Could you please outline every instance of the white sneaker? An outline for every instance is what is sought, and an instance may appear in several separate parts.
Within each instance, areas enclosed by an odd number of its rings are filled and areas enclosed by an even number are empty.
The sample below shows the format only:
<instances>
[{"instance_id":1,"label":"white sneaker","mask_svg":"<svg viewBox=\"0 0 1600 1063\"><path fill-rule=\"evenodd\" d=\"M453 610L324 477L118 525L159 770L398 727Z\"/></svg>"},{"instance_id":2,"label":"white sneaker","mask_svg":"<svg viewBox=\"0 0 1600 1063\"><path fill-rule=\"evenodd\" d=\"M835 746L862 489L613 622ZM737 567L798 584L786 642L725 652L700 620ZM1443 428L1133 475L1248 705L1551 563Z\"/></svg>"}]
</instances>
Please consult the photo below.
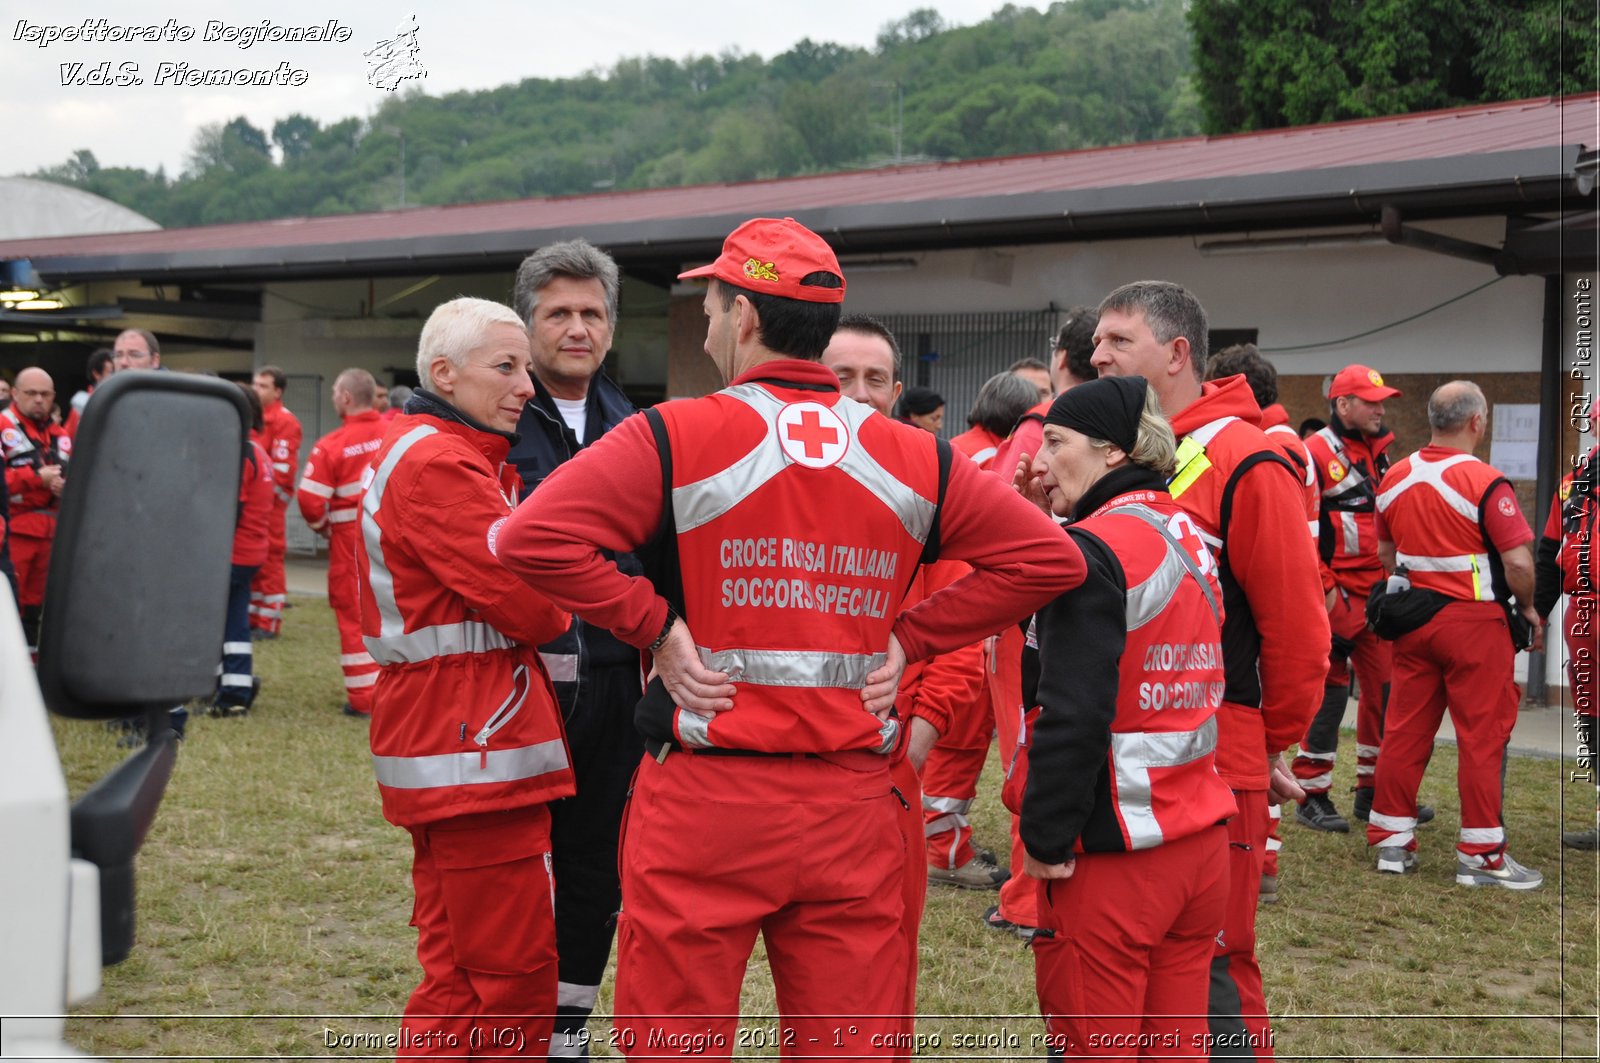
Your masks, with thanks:
<instances>
[{"instance_id":1,"label":"white sneaker","mask_svg":"<svg viewBox=\"0 0 1600 1063\"><path fill-rule=\"evenodd\" d=\"M1417 867L1416 853L1402 845L1395 846L1380 846L1377 851L1377 870L1384 873L1403 874Z\"/></svg>"},{"instance_id":2,"label":"white sneaker","mask_svg":"<svg viewBox=\"0 0 1600 1063\"><path fill-rule=\"evenodd\" d=\"M1513 859L1508 852L1502 854L1496 867L1482 866L1480 857L1474 861L1458 857L1456 884L1468 886L1495 885L1514 890L1530 890L1542 885L1543 877L1541 872L1524 866Z\"/></svg>"}]
</instances>

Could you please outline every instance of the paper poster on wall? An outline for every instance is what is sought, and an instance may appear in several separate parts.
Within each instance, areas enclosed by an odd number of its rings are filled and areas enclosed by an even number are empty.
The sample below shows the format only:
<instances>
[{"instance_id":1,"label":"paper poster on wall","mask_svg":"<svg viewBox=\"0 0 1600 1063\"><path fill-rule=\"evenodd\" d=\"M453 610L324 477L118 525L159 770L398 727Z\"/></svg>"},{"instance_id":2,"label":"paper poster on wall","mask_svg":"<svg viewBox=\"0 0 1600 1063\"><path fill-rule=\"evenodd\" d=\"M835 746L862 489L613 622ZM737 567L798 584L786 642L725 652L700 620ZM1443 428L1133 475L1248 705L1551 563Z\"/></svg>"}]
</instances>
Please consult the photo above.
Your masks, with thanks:
<instances>
[{"instance_id":1,"label":"paper poster on wall","mask_svg":"<svg viewBox=\"0 0 1600 1063\"><path fill-rule=\"evenodd\" d=\"M1537 463L1539 408L1537 404L1494 404L1492 414L1492 430L1490 464L1511 480L1537 480Z\"/></svg>"}]
</instances>

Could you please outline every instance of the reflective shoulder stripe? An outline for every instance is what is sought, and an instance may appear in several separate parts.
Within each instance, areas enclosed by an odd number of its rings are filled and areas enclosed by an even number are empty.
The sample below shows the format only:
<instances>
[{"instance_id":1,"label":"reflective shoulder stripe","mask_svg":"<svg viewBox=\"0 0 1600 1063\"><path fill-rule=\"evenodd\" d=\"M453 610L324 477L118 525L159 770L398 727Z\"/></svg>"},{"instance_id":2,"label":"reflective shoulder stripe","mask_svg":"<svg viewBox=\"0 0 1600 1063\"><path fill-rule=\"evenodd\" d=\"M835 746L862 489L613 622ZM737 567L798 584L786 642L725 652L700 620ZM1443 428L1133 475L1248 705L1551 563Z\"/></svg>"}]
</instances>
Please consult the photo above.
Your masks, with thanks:
<instances>
[{"instance_id":1,"label":"reflective shoulder stripe","mask_svg":"<svg viewBox=\"0 0 1600 1063\"><path fill-rule=\"evenodd\" d=\"M1111 736L1111 757L1115 772L1117 803L1132 849L1144 849L1160 845L1164 838L1153 811L1150 773L1152 769L1176 767L1191 763L1215 752L1217 725L1214 715L1194 730L1173 732L1113 732Z\"/></svg>"},{"instance_id":2,"label":"reflective shoulder stripe","mask_svg":"<svg viewBox=\"0 0 1600 1063\"><path fill-rule=\"evenodd\" d=\"M380 637L404 634L404 621L395 598L392 572L387 567L382 548L381 529L376 520L389 479L407 452L420 441L436 433L437 429L429 425L419 425L399 438L373 474L370 487L360 503L362 515L361 532L369 563L368 580L380 618Z\"/></svg>"},{"instance_id":3,"label":"reflective shoulder stripe","mask_svg":"<svg viewBox=\"0 0 1600 1063\"><path fill-rule=\"evenodd\" d=\"M480 653L513 648L516 643L488 624L478 621L464 621L459 623L436 625L401 634L364 637L364 642L373 660L380 665L423 662L445 656Z\"/></svg>"},{"instance_id":4,"label":"reflective shoulder stripe","mask_svg":"<svg viewBox=\"0 0 1600 1063\"><path fill-rule=\"evenodd\" d=\"M334 488L311 479L307 476L302 478L298 486L298 490L321 498L328 499L334 496Z\"/></svg>"},{"instance_id":5,"label":"reflective shoulder stripe","mask_svg":"<svg viewBox=\"0 0 1600 1063\"><path fill-rule=\"evenodd\" d=\"M796 650L771 650L731 649L715 651L697 646L700 659L711 670L727 673L730 682L766 686L861 689L865 684L867 675L885 663L886 653L854 654Z\"/></svg>"},{"instance_id":6,"label":"reflective shoulder stripe","mask_svg":"<svg viewBox=\"0 0 1600 1063\"><path fill-rule=\"evenodd\" d=\"M791 464L777 440L777 417L786 404L758 385L748 384L726 389L721 394L746 404L764 419L766 431L754 448L720 472L697 482L673 488L672 498L676 528L681 534L721 517L784 470ZM835 467L858 482L893 511L904 527L919 542L925 542L937 507L894 476L860 446L851 445ZM864 421L874 414L870 407L842 398L833 407L854 442Z\"/></svg>"},{"instance_id":7,"label":"reflective shoulder stripe","mask_svg":"<svg viewBox=\"0 0 1600 1063\"><path fill-rule=\"evenodd\" d=\"M1439 461L1429 461L1422 459L1420 453L1411 456L1411 464L1405 476L1397 484L1378 495L1378 507L1381 512L1386 510L1398 496L1415 486L1424 484L1433 489L1458 514L1476 524L1480 518L1478 505L1465 497L1444 481L1443 474L1449 469L1463 463L1477 460L1471 454L1457 454Z\"/></svg>"},{"instance_id":8,"label":"reflective shoulder stripe","mask_svg":"<svg viewBox=\"0 0 1600 1063\"><path fill-rule=\"evenodd\" d=\"M981 466L990 461L994 458L998 451L998 447L992 446L980 450L971 455L971 460Z\"/></svg>"},{"instance_id":9,"label":"reflective shoulder stripe","mask_svg":"<svg viewBox=\"0 0 1600 1063\"><path fill-rule=\"evenodd\" d=\"M414 757L372 756L377 783L391 788L412 790L512 782L557 772L569 766L564 743L560 738L546 742L500 750L482 750Z\"/></svg>"},{"instance_id":10,"label":"reflective shoulder stripe","mask_svg":"<svg viewBox=\"0 0 1600 1063\"><path fill-rule=\"evenodd\" d=\"M1106 511L1132 516L1146 523L1161 537L1165 550L1162 562L1152 574L1137 585L1129 587L1126 592L1127 605L1126 610L1128 631L1135 630L1159 616L1173 598L1186 573L1195 579L1214 616L1221 622L1222 615L1214 590L1168 529L1165 519L1153 509L1138 503L1131 503Z\"/></svg>"}]
</instances>

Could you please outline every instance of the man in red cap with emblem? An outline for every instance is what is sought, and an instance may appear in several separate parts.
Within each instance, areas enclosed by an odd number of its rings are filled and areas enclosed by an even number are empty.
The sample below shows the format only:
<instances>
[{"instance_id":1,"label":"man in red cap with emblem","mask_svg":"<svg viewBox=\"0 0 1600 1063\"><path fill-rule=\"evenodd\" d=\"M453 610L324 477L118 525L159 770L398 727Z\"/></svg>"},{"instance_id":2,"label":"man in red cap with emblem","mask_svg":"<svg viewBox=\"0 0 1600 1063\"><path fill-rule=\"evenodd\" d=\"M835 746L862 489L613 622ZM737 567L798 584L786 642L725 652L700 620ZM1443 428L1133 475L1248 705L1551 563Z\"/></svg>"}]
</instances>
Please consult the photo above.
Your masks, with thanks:
<instances>
[{"instance_id":1,"label":"man in red cap with emblem","mask_svg":"<svg viewBox=\"0 0 1600 1063\"><path fill-rule=\"evenodd\" d=\"M714 264L681 275L708 278L706 351L729 386L707 397L668 403L630 418L555 470L499 532L496 549L503 564L559 604L653 655L654 677L635 717L649 752L637 774L622 846L622 894L615 1007L618 1043L630 1055L731 1057L743 974L758 932L764 937L783 1017L770 1042L816 1059L900 1056L907 986L902 837L896 818L908 802L893 788L889 765L904 744L891 708L905 662L959 647L1017 620L1084 577L1084 558L1043 514L935 438L840 396L838 377L819 361L839 321L845 278L828 244L793 219L754 219L732 232ZM903 615L898 608L915 566L938 556L966 560L974 571ZM636 552L649 576L625 577L604 552Z\"/></svg>"},{"instance_id":2,"label":"man in red cap with emblem","mask_svg":"<svg viewBox=\"0 0 1600 1063\"><path fill-rule=\"evenodd\" d=\"M1366 365L1352 364L1336 373L1329 386L1329 424L1305 440L1321 496L1319 547L1322 586L1326 597L1332 637L1322 705L1307 730L1291 767L1306 796L1295 815L1298 823L1319 831L1348 833L1350 824L1335 808L1330 793L1340 727L1350 693L1352 666L1360 687L1357 722L1357 787L1353 813L1365 821L1371 808L1374 778L1390 684L1391 647L1366 628L1364 606L1373 585L1384 578L1374 528L1377 487L1391 464L1387 451L1395 439L1384 423L1385 401L1403 393L1386 385L1380 373Z\"/></svg>"}]
</instances>

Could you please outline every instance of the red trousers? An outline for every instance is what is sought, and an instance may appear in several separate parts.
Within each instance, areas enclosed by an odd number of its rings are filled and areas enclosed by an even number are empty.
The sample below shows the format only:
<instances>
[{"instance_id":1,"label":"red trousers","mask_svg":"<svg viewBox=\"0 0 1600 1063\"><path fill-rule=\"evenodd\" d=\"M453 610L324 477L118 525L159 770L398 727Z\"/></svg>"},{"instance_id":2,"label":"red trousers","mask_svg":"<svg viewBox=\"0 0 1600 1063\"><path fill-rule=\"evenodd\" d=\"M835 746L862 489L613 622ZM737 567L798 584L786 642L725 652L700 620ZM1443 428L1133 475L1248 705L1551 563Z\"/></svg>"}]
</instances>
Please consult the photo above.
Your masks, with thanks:
<instances>
[{"instance_id":1,"label":"red trousers","mask_svg":"<svg viewBox=\"0 0 1600 1063\"><path fill-rule=\"evenodd\" d=\"M1002 793L1004 802L1010 813L1010 878L1000 887L998 903L1000 917L1018 926L1035 927L1039 925L1036 884L1024 872L1024 851L1019 832L1021 796L1025 789L1027 768L1026 750L1029 736L1028 712L1032 707L1024 703L1021 659L1024 643L1023 633L1014 624L1001 632L993 648L992 663L987 673L996 729L996 741L1006 773Z\"/></svg>"},{"instance_id":2,"label":"red trousers","mask_svg":"<svg viewBox=\"0 0 1600 1063\"><path fill-rule=\"evenodd\" d=\"M542 804L530 808L457 817L410 829L414 846L413 878L415 897L412 925L418 930L417 953L424 977L405 1005L398 1058L517 1056L545 1058L558 996L548 809Z\"/></svg>"},{"instance_id":3,"label":"red trousers","mask_svg":"<svg viewBox=\"0 0 1600 1063\"><path fill-rule=\"evenodd\" d=\"M1206 1005L1213 940L1223 923L1228 894L1227 842L1225 828L1218 826L1155 848L1128 853L1079 853L1071 879L1035 883L1044 927L1054 933L1034 939L1037 991L1052 1046L1068 1057L1117 1057L1204 1058L1207 1053Z\"/></svg>"},{"instance_id":4,"label":"red trousers","mask_svg":"<svg viewBox=\"0 0 1600 1063\"><path fill-rule=\"evenodd\" d=\"M1365 628L1365 596L1339 586L1329 618L1333 634L1354 644L1349 657L1330 653L1325 687L1348 695L1352 670L1359 685L1357 713L1357 788L1373 787L1374 772L1384 729L1385 693L1391 682L1392 660L1390 643ZM1326 794L1330 788L1339 736L1338 729L1344 710L1344 700L1336 696L1324 711L1335 715L1330 719L1318 713L1301 744L1301 753L1293 761L1292 768L1297 781L1310 794Z\"/></svg>"},{"instance_id":5,"label":"red trousers","mask_svg":"<svg viewBox=\"0 0 1600 1063\"><path fill-rule=\"evenodd\" d=\"M988 690L981 686L972 701L952 708L949 729L939 737L922 768L923 809L927 862L929 866L951 869L961 867L973 859L972 832L968 817L994 731L994 714Z\"/></svg>"},{"instance_id":6,"label":"red trousers","mask_svg":"<svg viewBox=\"0 0 1600 1063\"><path fill-rule=\"evenodd\" d=\"M1522 694L1513 677L1514 654L1504 613L1498 603L1457 601L1445 606L1428 624L1395 640L1393 688L1367 836L1369 845L1403 846L1415 850L1416 796L1443 716L1448 710L1457 736L1461 828L1457 851L1468 857L1494 857L1506 848L1502 814L1504 758Z\"/></svg>"},{"instance_id":7,"label":"red trousers","mask_svg":"<svg viewBox=\"0 0 1600 1063\"><path fill-rule=\"evenodd\" d=\"M1239 814L1226 823L1229 884L1225 916L1213 950L1209 1002L1209 1024L1214 1056L1242 1055L1259 1060L1271 1060L1273 1035L1266 1009L1261 971L1256 952L1256 921L1260 883L1266 851L1268 791L1233 790Z\"/></svg>"},{"instance_id":8,"label":"red trousers","mask_svg":"<svg viewBox=\"0 0 1600 1063\"><path fill-rule=\"evenodd\" d=\"M268 558L258 569L251 586L250 627L275 635L280 632L284 606L286 601L286 581L284 565L286 553L286 534L285 527L287 504L275 502L269 522Z\"/></svg>"},{"instance_id":9,"label":"red trousers","mask_svg":"<svg viewBox=\"0 0 1600 1063\"><path fill-rule=\"evenodd\" d=\"M1590 717L1600 716L1600 703L1596 700L1600 689L1597 672L1600 668L1600 602L1592 595L1576 595L1569 598L1565 616L1565 640L1568 653L1567 671L1573 708L1578 714Z\"/></svg>"},{"instance_id":10,"label":"red trousers","mask_svg":"<svg viewBox=\"0 0 1600 1063\"><path fill-rule=\"evenodd\" d=\"M837 758L712 756L675 752L662 763L646 757L636 778L622 839L622 894L615 996L616 1045L631 1059L728 1058L751 1051L750 1030L761 1030L762 1047L779 1044L786 1055L803 1054L812 1059L892 1058L906 1053L896 1045L908 996L904 904L907 856L887 762L881 756L848 753ZM758 933L763 935L781 1017L739 1017L741 983Z\"/></svg>"},{"instance_id":11,"label":"red trousers","mask_svg":"<svg viewBox=\"0 0 1600 1063\"><path fill-rule=\"evenodd\" d=\"M42 606L44 599L46 580L51 553L52 539L12 534L10 538L11 557L17 578L19 605L23 608Z\"/></svg>"},{"instance_id":12,"label":"red trousers","mask_svg":"<svg viewBox=\"0 0 1600 1063\"><path fill-rule=\"evenodd\" d=\"M902 938L906 962L905 997L897 1013L901 1019L899 1046L905 1050L895 1055L895 1059L910 1059L915 1042L916 992L919 969L918 943L928 884L923 842L924 832L920 798L921 792L920 780L908 759L902 757L890 764L891 783L905 802L894 807L904 853L902 864Z\"/></svg>"},{"instance_id":13,"label":"red trousers","mask_svg":"<svg viewBox=\"0 0 1600 1063\"><path fill-rule=\"evenodd\" d=\"M1274 803L1267 806L1268 823L1263 858L1263 875L1277 877L1279 864L1278 855L1282 847L1281 826L1281 805Z\"/></svg>"},{"instance_id":14,"label":"red trousers","mask_svg":"<svg viewBox=\"0 0 1600 1063\"><path fill-rule=\"evenodd\" d=\"M373 689L380 668L367 651L362 637L356 551L359 522L352 521L333 525L329 545L328 595L339 629L342 668L346 699L355 711L371 713Z\"/></svg>"}]
</instances>

